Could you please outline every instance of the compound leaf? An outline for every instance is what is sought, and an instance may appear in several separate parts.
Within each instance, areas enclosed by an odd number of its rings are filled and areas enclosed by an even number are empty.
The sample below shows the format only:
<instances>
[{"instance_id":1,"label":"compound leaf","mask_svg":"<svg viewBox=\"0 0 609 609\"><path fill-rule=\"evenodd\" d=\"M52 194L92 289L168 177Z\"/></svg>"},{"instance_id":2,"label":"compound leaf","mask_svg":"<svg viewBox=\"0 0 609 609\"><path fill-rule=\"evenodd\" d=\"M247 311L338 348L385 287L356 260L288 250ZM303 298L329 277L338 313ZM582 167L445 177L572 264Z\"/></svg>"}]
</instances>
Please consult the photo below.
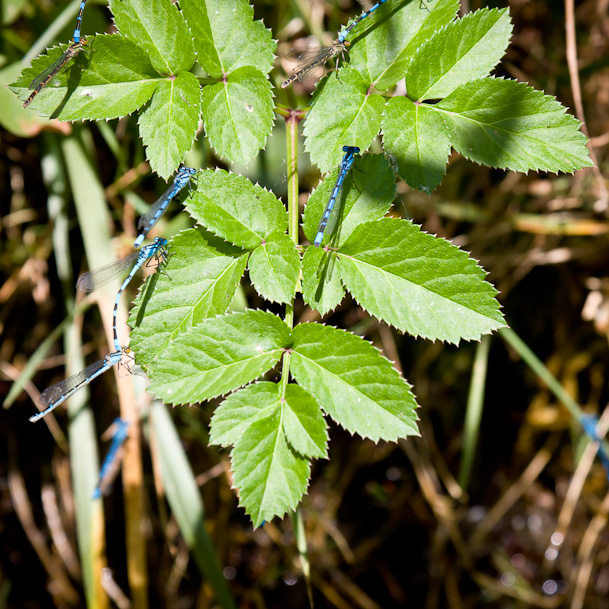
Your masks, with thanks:
<instances>
[{"instance_id":1,"label":"compound leaf","mask_svg":"<svg viewBox=\"0 0 609 609\"><path fill-rule=\"evenodd\" d=\"M262 21L253 21L254 11L247 0L181 0L180 5L192 33L199 63L209 75L221 78L241 67L251 66L266 74L272 69L276 44L269 29L265 28Z\"/></svg>"},{"instance_id":2,"label":"compound leaf","mask_svg":"<svg viewBox=\"0 0 609 609\"><path fill-rule=\"evenodd\" d=\"M42 115L65 120L95 120L110 119L128 115L142 106L152 95L161 79L150 63L148 57L137 44L119 35L99 35L88 39L89 50L80 52L37 96L29 106ZM24 70L11 89L23 99L30 93L29 87L31 80L54 63L63 53L66 47L54 47L48 53L33 60L32 67Z\"/></svg>"},{"instance_id":3,"label":"compound leaf","mask_svg":"<svg viewBox=\"0 0 609 609\"><path fill-rule=\"evenodd\" d=\"M210 422L210 445L233 446L252 423L272 415L280 408L281 396L281 387L275 383L267 382L257 382L242 388L228 396L215 410Z\"/></svg>"},{"instance_id":4,"label":"compound leaf","mask_svg":"<svg viewBox=\"0 0 609 609\"><path fill-rule=\"evenodd\" d=\"M367 154L356 159L352 169L345 178L326 229L323 244L331 239L332 245L338 246L345 242L356 227L363 222L380 218L386 214L395 196L395 180L393 171L383 155ZM314 240L320 220L329 200L339 172L338 168L325 177L323 181L310 196L305 209L303 227L304 233L312 244Z\"/></svg>"},{"instance_id":5,"label":"compound leaf","mask_svg":"<svg viewBox=\"0 0 609 609\"><path fill-rule=\"evenodd\" d=\"M343 299L345 291L340 279L340 275L336 267L336 254L330 250L314 247L308 247L303 256L303 275L302 292L305 303L312 308L316 309L322 316L337 307Z\"/></svg>"},{"instance_id":6,"label":"compound leaf","mask_svg":"<svg viewBox=\"0 0 609 609\"><path fill-rule=\"evenodd\" d=\"M119 31L142 47L148 55L154 68L163 74L174 75L181 71L190 70L195 62L195 55L192 37L181 14L176 5L169 0L110 0L110 8Z\"/></svg>"},{"instance_id":7,"label":"compound leaf","mask_svg":"<svg viewBox=\"0 0 609 609\"><path fill-rule=\"evenodd\" d=\"M382 122L383 145L387 154L394 159L400 176L412 187L430 194L441 181L446 172L446 168L451 148L447 130L438 112L429 107L413 103L410 99L402 97L393 97L386 104Z\"/></svg>"},{"instance_id":8,"label":"compound leaf","mask_svg":"<svg viewBox=\"0 0 609 609\"><path fill-rule=\"evenodd\" d=\"M327 458L327 443L328 439L327 426L321 410L313 397L297 384L288 384L285 391L283 410L283 426L286 437L291 446L302 456L313 458Z\"/></svg>"},{"instance_id":9,"label":"compound leaf","mask_svg":"<svg viewBox=\"0 0 609 609\"><path fill-rule=\"evenodd\" d=\"M236 443L231 455L231 462L234 475L234 485L238 490L240 503L251 517L255 527L260 526L264 521L272 519L275 515L282 516L290 509L295 509L306 490L310 473L310 463L308 459L299 455L288 443L282 428L280 410L270 416L254 422L248 427Z\"/></svg>"},{"instance_id":10,"label":"compound leaf","mask_svg":"<svg viewBox=\"0 0 609 609\"><path fill-rule=\"evenodd\" d=\"M460 85L473 79L485 77L499 63L509 43L512 31L508 9L481 9L445 26L418 48L408 68L406 76L406 86L409 98L414 101L444 98Z\"/></svg>"},{"instance_id":11,"label":"compound leaf","mask_svg":"<svg viewBox=\"0 0 609 609\"><path fill-rule=\"evenodd\" d=\"M426 0L424 6L416 0L406 3L396 3L394 8L388 3L376 11L359 26L351 37L352 47L350 54L350 65L358 70L369 86L373 84L377 90L385 90L396 84L406 74L411 60L416 50L439 29L450 22L455 16L459 8L459 0Z\"/></svg>"},{"instance_id":12,"label":"compound leaf","mask_svg":"<svg viewBox=\"0 0 609 609\"><path fill-rule=\"evenodd\" d=\"M228 396L215 411L211 421L210 443L225 446L230 446L236 444L247 428L255 422L273 415L277 410L281 412L283 429L290 444L301 456L312 457L327 457L327 433L325 421L319 407L313 398L302 388L294 384L287 385L285 396L282 396L282 386L274 383L261 382L247 386Z\"/></svg>"},{"instance_id":13,"label":"compound leaf","mask_svg":"<svg viewBox=\"0 0 609 609\"><path fill-rule=\"evenodd\" d=\"M311 110L307 113L304 123L304 133L306 137L306 149L310 152L312 161L325 173L338 166L344 154L342 150L344 145L356 146L365 151L379 131L385 98L369 92L369 85L356 70L351 67L340 70L340 81L335 74L331 74L319 83L312 104Z\"/></svg>"}]
</instances>

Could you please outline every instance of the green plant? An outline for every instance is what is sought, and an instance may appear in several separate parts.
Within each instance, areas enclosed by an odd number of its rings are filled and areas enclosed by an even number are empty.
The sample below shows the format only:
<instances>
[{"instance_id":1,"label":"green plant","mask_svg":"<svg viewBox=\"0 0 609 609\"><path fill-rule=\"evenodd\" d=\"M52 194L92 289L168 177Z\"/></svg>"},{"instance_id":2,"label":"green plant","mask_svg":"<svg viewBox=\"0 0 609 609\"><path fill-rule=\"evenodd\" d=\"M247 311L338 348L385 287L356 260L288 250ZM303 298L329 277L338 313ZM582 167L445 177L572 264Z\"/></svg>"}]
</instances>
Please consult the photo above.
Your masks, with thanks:
<instances>
[{"instance_id":1,"label":"green plant","mask_svg":"<svg viewBox=\"0 0 609 609\"><path fill-rule=\"evenodd\" d=\"M305 303L323 314L335 308L347 292L373 316L413 336L455 343L477 339L505 325L493 287L485 281L485 271L464 251L402 219L385 217L395 196L395 173L412 187L430 193L442 180L451 148L480 164L511 170L571 171L591 164L578 123L557 101L522 83L489 76L508 46L512 27L507 10L481 10L458 20L456 0L431 0L422 9L418 2L388 2L355 30L347 63L319 83L302 129L313 161L327 176L309 198L302 227L310 242L334 183L344 144L369 149L380 131L385 155L365 153L344 182L337 228L322 250L298 244L298 180L295 150L300 112L278 107L287 124L288 210L272 193L222 169L203 171L184 206L200 227L174 236L166 276L156 276L143 287L131 315L132 348L152 379L150 391L169 405L192 404L230 393L212 417L211 442L232 448L234 479L241 501L256 526L295 507L306 490L312 458L327 457L326 415L351 432L373 440L393 440L417 433L416 401L408 383L372 345L353 334L318 323L294 325L294 302L300 290ZM72 65L31 104L39 113L67 120L99 120L119 117L140 110L140 133L152 168L164 178L172 174L193 144L200 115L209 142L220 156L241 164L250 161L263 145L273 125L273 94L267 76L271 68L275 43L244 0L182 0L179 10L168 1L110 0L119 34L95 36L83 67ZM286 306L282 318L266 310L226 313L247 267L252 285L266 299ZM32 77L62 54L59 47L34 62L12 86L22 97ZM281 380L254 383L281 362ZM395 94L395 85L405 77L406 95Z\"/></svg>"}]
</instances>

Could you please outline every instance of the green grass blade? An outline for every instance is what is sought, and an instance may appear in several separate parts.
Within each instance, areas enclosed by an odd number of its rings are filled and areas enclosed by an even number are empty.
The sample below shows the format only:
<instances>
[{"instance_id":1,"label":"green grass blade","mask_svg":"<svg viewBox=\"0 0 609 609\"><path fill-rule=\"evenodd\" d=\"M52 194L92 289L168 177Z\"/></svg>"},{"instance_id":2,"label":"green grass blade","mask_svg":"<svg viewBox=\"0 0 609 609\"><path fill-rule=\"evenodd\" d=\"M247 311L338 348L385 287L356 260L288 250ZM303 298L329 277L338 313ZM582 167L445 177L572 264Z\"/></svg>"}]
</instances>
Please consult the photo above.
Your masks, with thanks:
<instances>
[{"instance_id":1,"label":"green grass blade","mask_svg":"<svg viewBox=\"0 0 609 609\"><path fill-rule=\"evenodd\" d=\"M88 392L76 392L70 403L69 409L70 417L69 437L77 531L87 608L107 608L107 597L101 586L101 573L106 564L105 558L104 519L101 502L92 500L91 495L96 485L99 466L97 447L97 434L92 410L88 405ZM111 261L110 237L108 228L110 224L102 187L90 161L92 157L85 145L82 137L75 135L62 141L62 148L68 173L68 178L75 204L86 252L90 262ZM77 336L72 332L68 347L73 352L80 350L80 342L76 343ZM89 132L82 130L79 135Z\"/></svg>"},{"instance_id":2,"label":"green grass blade","mask_svg":"<svg viewBox=\"0 0 609 609\"><path fill-rule=\"evenodd\" d=\"M235 604L225 579L212 542L205 528L204 507L199 491L176 429L165 405L158 401L154 401L151 408L151 420L158 447L163 482L167 497L183 537L191 551L199 568L214 591L218 601L224 609L236 609Z\"/></svg>"},{"instance_id":3,"label":"green grass blade","mask_svg":"<svg viewBox=\"0 0 609 609\"><path fill-rule=\"evenodd\" d=\"M464 432L462 455L458 480L462 489L466 490L469 484L474 457L479 435L481 417L482 417L485 390L485 385L488 363L488 356L490 344L490 337L486 334L477 346L467 407Z\"/></svg>"}]
</instances>

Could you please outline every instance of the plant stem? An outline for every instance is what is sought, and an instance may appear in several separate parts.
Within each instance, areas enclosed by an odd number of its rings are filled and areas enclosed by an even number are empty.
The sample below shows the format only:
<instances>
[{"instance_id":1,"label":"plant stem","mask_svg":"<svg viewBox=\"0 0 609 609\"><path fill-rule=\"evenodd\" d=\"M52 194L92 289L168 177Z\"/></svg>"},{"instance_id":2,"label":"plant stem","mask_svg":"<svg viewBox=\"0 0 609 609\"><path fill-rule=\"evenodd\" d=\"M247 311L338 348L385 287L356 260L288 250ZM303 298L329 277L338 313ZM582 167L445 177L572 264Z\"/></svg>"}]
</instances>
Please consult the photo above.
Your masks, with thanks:
<instances>
[{"instance_id":1,"label":"plant stem","mask_svg":"<svg viewBox=\"0 0 609 609\"><path fill-rule=\"evenodd\" d=\"M288 233L295 245L298 245L298 196L299 192L298 171L298 127L299 123L302 118L302 113L298 111L291 111L286 120L287 158L288 209L289 221Z\"/></svg>"},{"instance_id":2,"label":"plant stem","mask_svg":"<svg viewBox=\"0 0 609 609\"><path fill-rule=\"evenodd\" d=\"M284 113L286 124L287 164L288 206L288 233L294 244L298 247L298 229L299 213L298 196L299 192L298 173L298 126L303 117L303 111L290 110ZM284 354L282 370L282 386L284 395L289 379L289 374L291 354L288 352ZM291 329L294 324L294 299L290 303L286 304L285 321Z\"/></svg>"},{"instance_id":3,"label":"plant stem","mask_svg":"<svg viewBox=\"0 0 609 609\"><path fill-rule=\"evenodd\" d=\"M314 605L311 583L311 569L310 562L308 559L308 554L305 530L304 529L304 523L301 510L297 508L290 516L293 528L294 535L299 555L301 566L306 583L310 609L313 609Z\"/></svg>"},{"instance_id":4,"label":"plant stem","mask_svg":"<svg viewBox=\"0 0 609 609\"><path fill-rule=\"evenodd\" d=\"M285 113L286 125L287 164L288 206L288 233L294 244L298 246L298 194L299 190L298 177L298 126L301 119L301 113L291 110ZM282 366L282 393L284 396L289 379L289 372L291 355L289 351L284 354ZM286 304L285 321L289 327L293 329L294 319L294 298L290 303Z\"/></svg>"},{"instance_id":5,"label":"plant stem","mask_svg":"<svg viewBox=\"0 0 609 609\"><path fill-rule=\"evenodd\" d=\"M286 121L287 167L288 201L288 233L294 244L298 247L298 232L299 210L298 197L299 193L298 174L298 126L304 115L303 111L291 110L284 114ZM303 521L301 512L298 508L291 516L293 525L295 538L309 597L309 601L312 608L312 593L310 577L310 564L308 559L307 544ZM282 397L285 394L289 379L291 354L288 350L284 355L282 366ZM292 329L294 324L294 298L290 303L286 305L285 321Z\"/></svg>"}]
</instances>

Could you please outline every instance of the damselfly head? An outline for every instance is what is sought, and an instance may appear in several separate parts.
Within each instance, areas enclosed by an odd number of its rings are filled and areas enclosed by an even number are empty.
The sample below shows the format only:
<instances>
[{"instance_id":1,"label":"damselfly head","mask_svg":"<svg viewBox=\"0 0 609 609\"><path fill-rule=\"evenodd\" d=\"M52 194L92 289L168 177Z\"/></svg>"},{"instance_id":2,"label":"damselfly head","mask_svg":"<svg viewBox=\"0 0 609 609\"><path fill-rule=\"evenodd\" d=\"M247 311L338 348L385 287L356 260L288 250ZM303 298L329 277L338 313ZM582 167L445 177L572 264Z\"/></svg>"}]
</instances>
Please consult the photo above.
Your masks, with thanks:
<instances>
[{"instance_id":1,"label":"damselfly head","mask_svg":"<svg viewBox=\"0 0 609 609\"><path fill-rule=\"evenodd\" d=\"M174 184L179 185L180 189L187 184L189 184L191 179L197 174L197 170L191 167L183 166L178 171L174 180Z\"/></svg>"},{"instance_id":2,"label":"damselfly head","mask_svg":"<svg viewBox=\"0 0 609 609\"><path fill-rule=\"evenodd\" d=\"M195 175L197 172L197 170L193 168L185 166L182 166L178 171L178 176L187 176L185 175L191 176Z\"/></svg>"}]
</instances>

